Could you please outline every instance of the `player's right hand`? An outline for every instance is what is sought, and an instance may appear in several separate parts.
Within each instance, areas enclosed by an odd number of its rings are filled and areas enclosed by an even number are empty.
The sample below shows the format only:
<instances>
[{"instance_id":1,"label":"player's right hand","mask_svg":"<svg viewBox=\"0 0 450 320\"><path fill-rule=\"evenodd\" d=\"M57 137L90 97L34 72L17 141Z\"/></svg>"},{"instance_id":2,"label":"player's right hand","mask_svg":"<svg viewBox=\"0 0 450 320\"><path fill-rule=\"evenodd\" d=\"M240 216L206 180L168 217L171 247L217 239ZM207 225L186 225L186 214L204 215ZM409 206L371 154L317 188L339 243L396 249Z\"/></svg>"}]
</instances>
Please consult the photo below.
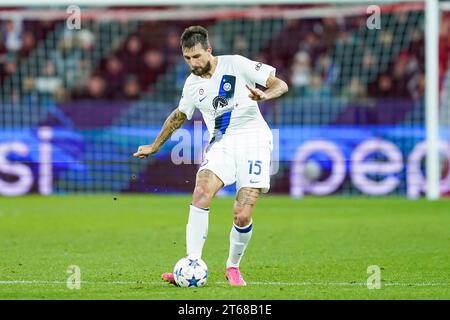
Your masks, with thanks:
<instances>
[{"instance_id":1,"label":"player's right hand","mask_svg":"<svg viewBox=\"0 0 450 320\"><path fill-rule=\"evenodd\" d=\"M252 100L257 101L262 101L267 99L266 93L263 91L259 89L250 87L246 84L247 89L250 91L250 94L248 95Z\"/></svg>"},{"instance_id":2,"label":"player's right hand","mask_svg":"<svg viewBox=\"0 0 450 320\"><path fill-rule=\"evenodd\" d=\"M141 159L143 158L147 158L149 155L154 154L158 151L158 148L153 144L149 144L151 145L147 145L139 146L137 152L136 152L132 155Z\"/></svg>"}]
</instances>

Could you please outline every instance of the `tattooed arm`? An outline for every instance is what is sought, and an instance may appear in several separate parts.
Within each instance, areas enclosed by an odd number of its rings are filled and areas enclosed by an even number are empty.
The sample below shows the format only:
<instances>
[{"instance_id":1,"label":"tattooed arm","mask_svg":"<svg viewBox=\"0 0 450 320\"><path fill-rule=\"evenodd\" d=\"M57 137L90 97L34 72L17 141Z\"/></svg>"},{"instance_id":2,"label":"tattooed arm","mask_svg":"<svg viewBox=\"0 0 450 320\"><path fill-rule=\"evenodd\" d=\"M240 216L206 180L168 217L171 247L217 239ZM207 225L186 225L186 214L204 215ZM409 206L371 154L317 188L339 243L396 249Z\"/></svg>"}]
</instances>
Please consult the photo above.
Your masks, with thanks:
<instances>
[{"instance_id":1,"label":"tattooed arm","mask_svg":"<svg viewBox=\"0 0 450 320\"><path fill-rule=\"evenodd\" d=\"M162 128L155 140L152 144L148 145L139 146L138 151L132 155L139 158L146 158L150 155L156 153L160 148L168 139L174 131L181 127L187 118L185 114L183 113L177 108L171 113L164 123Z\"/></svg>"},{"instance_id":2,"label":"tattooed arm","mask_svg":"<svg viewBox=\"0 0 450 320\"><path fill-rule=\"evenodd\" d=\"M288 91L288 85L282 80L274 76L269 76L266 83L267 90L263 91L259 89L255 88L251 88L246 84L247 88L250 92L249 96L252 100L259 101L267 100L276 98L282 95Z\"/></svg>"}]
</instances>

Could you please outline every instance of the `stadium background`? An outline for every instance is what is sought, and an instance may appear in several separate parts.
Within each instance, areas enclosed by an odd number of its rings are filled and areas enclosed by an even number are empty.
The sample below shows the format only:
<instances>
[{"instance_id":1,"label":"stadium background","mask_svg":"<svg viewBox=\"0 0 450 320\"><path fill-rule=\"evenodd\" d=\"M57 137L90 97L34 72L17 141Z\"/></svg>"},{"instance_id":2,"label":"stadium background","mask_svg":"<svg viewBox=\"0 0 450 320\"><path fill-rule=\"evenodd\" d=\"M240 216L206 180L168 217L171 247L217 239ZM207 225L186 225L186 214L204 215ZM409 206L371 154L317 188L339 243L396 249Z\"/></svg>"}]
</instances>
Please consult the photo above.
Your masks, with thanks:
<instances>
[{"instance_id":1,"label":"stadium background","mask_svg":"<svg viewBox=\"0 0 450 320\"><path fill-rule=\"evenodd\" d=\"M277 75L289 83L290 91L280 99L260 103L260 109L276 135L275 168L272 177L272 193L290 194L294 196L339 194L406 195L415 198L424 192L425 114L424 3L380 4L381 12L379 29L368 28L367 4L330 5L326 4L246 5L225 6L81 7L81 25L79 29L69 29L67 21L71 14L66 7L0 7L0 158L0 191L1 195L140 192L149 193L187 193L193 190L195 175L207 138L199 145L192 142L206 130L204 126L196 133L201 116L199 112L183 127L193 139L173 138L158 154L147 161L139 161L131 156L138 146L152 141L167 116L177 105L188 70L180 52L179 37L186 26L199 23L209 29L214 54L239 54L277 67ZM440 137L442 142L442 195L450 191L449 157L450 85L450 13L444 10L441 16L439 42ZM176 146L183 146L187 163L177 164L170 160ZM233 193L232 187L224 189L223 194Z\"/></svg>"},{"instance_id":2,"label":"stadium background","mask_svg":"<svg viewBox=\"0 0 450 320\"><path fill-rule=\"evenodd\" d=\"M194 0L197 5L130 6L119 0L109 0L107 5L86 5L89 0L80 0L81 26L77 30L69 0L52 0L52 5L37 5L33 0L17 0L0 6L0 299L224 299L228 300L277 299L450 299L449 197L432 202L425 199L410 200L424 195L425 152L427 89L439 89L439 121L435 122L441 141L441 195L449 193L450 51L450 28L449 3L443 1L439 27L438 73L439 87L424 86L428 34L423 2L374 1L380 8L380 26L372 20L367 1L331 1L305 5L262 0L265 4L227 4L199 5L210 0ZM209 28L214 54L239 54L276 66L278 75L290 84L290 92L278 99L259 105L275 136L271 193L259 199L253 218L254 233L240 268L249 286L232 289L224 277L234 197L221 197L212 201L208 235L202 257L209 267L208 286L186 290L161 282L161 273L169 271L185 253L185 229L195 174L208 139L198 111L156 155L143 161L131 157L139 145L151 143L166 117L177 105L188 70L180 53L179 38L185 26L198 23ZM232 186L221 193L234 195ZM184 159L191 164L177 164Z\"/></svg>"}]
</instances>

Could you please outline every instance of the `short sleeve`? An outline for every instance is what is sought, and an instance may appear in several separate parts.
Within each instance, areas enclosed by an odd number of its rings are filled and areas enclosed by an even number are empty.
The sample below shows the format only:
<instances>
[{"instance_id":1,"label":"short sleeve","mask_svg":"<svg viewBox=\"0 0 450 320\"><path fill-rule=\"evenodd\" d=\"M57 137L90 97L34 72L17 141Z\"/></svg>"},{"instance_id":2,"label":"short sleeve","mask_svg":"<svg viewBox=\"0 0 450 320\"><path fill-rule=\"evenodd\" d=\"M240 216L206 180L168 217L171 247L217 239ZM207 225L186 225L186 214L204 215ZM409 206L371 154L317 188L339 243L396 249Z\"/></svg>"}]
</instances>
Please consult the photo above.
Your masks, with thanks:
<instances>
[{"instance_id":1,"label":"short sleeve","mask_svg":"<svg viewBox=\"0 0 450 320\"><path fill-rule=\"evenodd\" d=\"M189 121L192 117L195 110L195 105L192 101L187 90L185 85L183 89L182 95L179 104L178 109L187 116L187 118Z\"/></svg>"},{"instance_id":2,"label":"short sleeve","mask_svg":"<svg viewBox=\"0 0 450 320\"><path fill-rule=\"evenodd\" d=\"M265 87L269 76L275 76L276 72L276 68L272 66L259 62L251 60L245 57L238 55L234 55L239 68L246 78L251 82L256 83L260 85Z\"/></svg>"}]
</instances>

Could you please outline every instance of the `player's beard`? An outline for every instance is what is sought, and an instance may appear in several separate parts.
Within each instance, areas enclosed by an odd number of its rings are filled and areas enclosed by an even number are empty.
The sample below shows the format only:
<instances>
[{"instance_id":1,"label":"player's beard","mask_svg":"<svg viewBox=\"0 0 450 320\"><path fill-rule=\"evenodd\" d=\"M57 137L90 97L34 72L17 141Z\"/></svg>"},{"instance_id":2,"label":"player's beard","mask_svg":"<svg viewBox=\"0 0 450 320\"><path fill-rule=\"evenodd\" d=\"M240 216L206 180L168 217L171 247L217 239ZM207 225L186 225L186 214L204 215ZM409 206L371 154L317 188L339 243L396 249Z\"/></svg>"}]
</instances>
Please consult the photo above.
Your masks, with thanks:
<instances>
[{"instance_id":1,"label":"player's beard","mask_svg":"<svg viewBox=\"0 0 450 320\"><path fill-rule=\"evenodd\" d=\"M211 70L211 64L209 60L204 67L198 67L191 70L192 73L197 76L201 76L207 73Z\"/></svg>"}]
</instances>

